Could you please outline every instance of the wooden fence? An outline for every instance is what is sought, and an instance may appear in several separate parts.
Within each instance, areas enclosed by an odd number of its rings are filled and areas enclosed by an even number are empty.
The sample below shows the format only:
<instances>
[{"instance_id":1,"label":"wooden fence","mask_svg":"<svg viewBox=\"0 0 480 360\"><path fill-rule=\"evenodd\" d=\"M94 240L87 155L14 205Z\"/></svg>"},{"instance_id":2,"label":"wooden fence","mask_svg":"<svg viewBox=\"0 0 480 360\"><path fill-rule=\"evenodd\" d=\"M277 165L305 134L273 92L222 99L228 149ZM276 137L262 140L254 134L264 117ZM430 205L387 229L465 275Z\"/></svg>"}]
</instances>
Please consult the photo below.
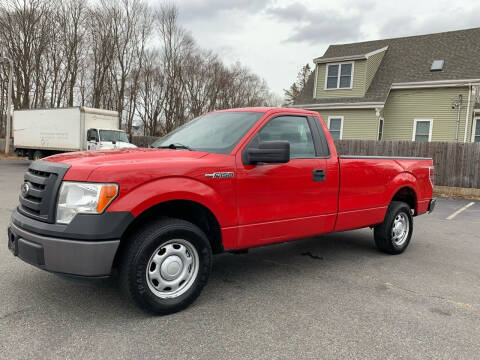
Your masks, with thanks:
<instances>
[{"instance_id":1,"label":"wooden fence","mask_svg":"<svg viewBox=\"0 0 480 360\"><path fill-rule=\"evenodd\" d=\"M433 158L435 169L435 185L443 186L469 188L480 188L480 143L427 142L397 141L350 140L335 140L337 151L340 155L369 155L429 157Z\"/></svg>"},{"instance_id":2,"label":"wooden fence","mask_svg":"<svg viewBox=\"0 0 480 360\"><path fill-rule=\"evenodd\" d=\"M435 185L443 186L469 188L475 188L480 189L480 143L427 142L397 141L350 140L337 140L335 143L337 151L340 155L355 155L398 156L429 157L433 158L435 169ZM134 136L131 141L136 145L142 147L146 147L157 139L157 137L147 136Z\"/></svg>"}]
</instances>

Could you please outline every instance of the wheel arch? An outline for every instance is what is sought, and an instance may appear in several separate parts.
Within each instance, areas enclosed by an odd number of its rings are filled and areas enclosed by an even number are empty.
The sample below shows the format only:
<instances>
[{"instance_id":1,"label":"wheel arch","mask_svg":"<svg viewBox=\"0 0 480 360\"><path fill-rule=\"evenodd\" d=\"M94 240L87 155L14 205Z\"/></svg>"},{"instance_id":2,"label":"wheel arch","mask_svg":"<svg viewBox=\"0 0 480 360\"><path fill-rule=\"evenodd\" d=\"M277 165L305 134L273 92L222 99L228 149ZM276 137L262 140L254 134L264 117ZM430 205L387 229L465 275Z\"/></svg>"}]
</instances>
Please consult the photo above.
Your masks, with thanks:
<instances>
[{"instance_id":1,"label":"wheel arch","mask_svg":"<svg viewBox=\"0 0 480 360\"><path fill-rule=\"evenodd\" d=\"M417 194L413 187L408 185L405 185L396 190L395 192L391 198L390 203L393 201L400 201L404 202L409 205L409 206L414 212L416 215L418 208L418 199Z\"/></svg>"},{"instance_id":2,"label":"wheel arch","mask_svg":"<svg viewBox=\"0 0 480 360\"><path fill-rule=\"evenodd\" d=\"M217 254L224 251L221 227L217 219L211 210L202 204L191 200L170 200L153 205L146 209L131 222L123 234L120 240L120 244L113 263L116 266L123 251L127 244L132 233L136 231L144 225L155 219L164 217L185 220L199 227L206 235L211 245L213 254Z\"/></svg>"},{"instance_id":3,"label":"wheel arch","mask_svg":"<svg viewBox=\"0 0 480 360\"><path fill-rule=\"evenodd\" d=\"M134 219L123 234L121 241L127 239L130 233L140 226L153 219L165 217L180 219L187 221L196 225L205 233L211 244L214 253L219 253L223 251L221 228L219 222L213 212L206 206L198 202L185 199L163 201L146 209Z\"/></svg>"},{"instance_id":4,"label":"wheel arch","mask_svg":"<svg viewBox=\"0 0 480 360\"><path fill-rule=\"evenodd\" d=\"M408 172L402 172L395 177L390 184L390 192L389 204L393 201L402 201L406 203L413 209L415 214L417 213L418 209L418 197L419 191L416 177L412 173Z\"/></svg>"}]
</instances>

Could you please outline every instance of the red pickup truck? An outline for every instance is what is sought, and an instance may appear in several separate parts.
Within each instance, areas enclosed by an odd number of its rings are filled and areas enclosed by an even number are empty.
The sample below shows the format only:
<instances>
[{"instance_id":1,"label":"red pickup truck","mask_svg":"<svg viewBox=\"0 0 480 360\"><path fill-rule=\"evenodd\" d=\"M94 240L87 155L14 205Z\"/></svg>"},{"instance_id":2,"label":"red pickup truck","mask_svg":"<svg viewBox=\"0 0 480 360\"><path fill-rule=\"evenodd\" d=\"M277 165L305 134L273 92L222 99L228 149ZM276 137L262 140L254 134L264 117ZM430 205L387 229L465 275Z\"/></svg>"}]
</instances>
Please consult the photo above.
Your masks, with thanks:
<instances>
[{"instance_id":1,"label":"red pickup truck","mask_svg":"<svg viewBox=\"0 0 480 360\"><path fill-rule=\"evenodd\" d=\"M246 108L213 112L195 119L158 140L148 149L129 149L81 152L57 155L32 163L25 175L17 209L13 212L8 230L9 249L24 261L48 271L76 276L91 277L109 276L114 268L118 269L121 287L130 298L143 308L157 314L171 313L185 308L198 297L210 274L213 254L229 251L241 251L249 248L332 232L372 227L377 249L390 254L398 254L406 250L412 236L414 216L433 210L436 200L432 198L433 166L430 158L339 156L327 128L317 113L303 110L278 108Z\"/></svg>"}]
</instances>

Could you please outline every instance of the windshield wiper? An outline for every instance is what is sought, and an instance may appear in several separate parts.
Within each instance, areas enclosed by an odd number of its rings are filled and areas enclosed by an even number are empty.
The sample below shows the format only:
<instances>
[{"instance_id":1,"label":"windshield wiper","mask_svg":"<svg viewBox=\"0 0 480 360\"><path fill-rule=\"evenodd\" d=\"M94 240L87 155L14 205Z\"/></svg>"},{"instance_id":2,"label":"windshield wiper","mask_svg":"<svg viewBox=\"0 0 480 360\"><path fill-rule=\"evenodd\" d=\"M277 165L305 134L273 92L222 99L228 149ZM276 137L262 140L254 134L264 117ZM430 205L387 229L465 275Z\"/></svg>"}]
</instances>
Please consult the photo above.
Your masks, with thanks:
<instances>
[{"instance_id":1,"label":"windshield wiper","mask_svg":"<svg viewBox=\"0 0 480 360\"><path fill-rule=\"evenodd\" d=\"M171 144L164 146L159 146L156 148L165 149L175 149L173 150L179 149L183 149L191 151L195 151L193 149L186 145L179 143L171 143Z\"/></svg>"}]
</instances>

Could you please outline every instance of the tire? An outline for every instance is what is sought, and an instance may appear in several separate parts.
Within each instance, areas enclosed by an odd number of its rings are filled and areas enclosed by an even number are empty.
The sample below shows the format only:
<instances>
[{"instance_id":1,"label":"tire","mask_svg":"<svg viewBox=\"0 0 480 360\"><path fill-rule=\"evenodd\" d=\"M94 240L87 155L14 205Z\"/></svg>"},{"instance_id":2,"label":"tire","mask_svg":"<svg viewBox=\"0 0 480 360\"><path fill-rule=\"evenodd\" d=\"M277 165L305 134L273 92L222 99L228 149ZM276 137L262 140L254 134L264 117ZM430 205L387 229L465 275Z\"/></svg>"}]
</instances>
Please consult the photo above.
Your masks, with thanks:
<instances>
[{"instance_id":1,"label":"tire","mask_svg":"<svg viewBox=\"0 0 480 360\"><path fill-rule=\"evenodd\" d=\"M377 249L385 253L394 255L402 253L409 245L413 231L413 220L410 207L406 203L398 201L392 201L388 208L387 213L383 222L374 228L374 238Z\"/></svg>"},{"instance_id":2,"label":"tire","mask_svg":"<svg viewBox=\"0 0 480 360\"><path fill-rule=\"evenodd\" d=\"M39 160L43 157L43 153L41 151L37 150L33 153L32 158L32 160L37 161L35 160Z\"/></svg>"},{"instance_id":3,"label":"tire","mask_svg":"<svg viewBox=\"0 0 480 360\"><path fill-rule=\"evenodd\" d=\"M158 315L165 315L177 312L186 308L199 296L210 275L212 262L212 252L210 244L204 233L196 226L184 220L165 218L147 223L130 236L120 258L119 274L120 286L125 295L145 311Z\"/></svg>"}]
</instances>

